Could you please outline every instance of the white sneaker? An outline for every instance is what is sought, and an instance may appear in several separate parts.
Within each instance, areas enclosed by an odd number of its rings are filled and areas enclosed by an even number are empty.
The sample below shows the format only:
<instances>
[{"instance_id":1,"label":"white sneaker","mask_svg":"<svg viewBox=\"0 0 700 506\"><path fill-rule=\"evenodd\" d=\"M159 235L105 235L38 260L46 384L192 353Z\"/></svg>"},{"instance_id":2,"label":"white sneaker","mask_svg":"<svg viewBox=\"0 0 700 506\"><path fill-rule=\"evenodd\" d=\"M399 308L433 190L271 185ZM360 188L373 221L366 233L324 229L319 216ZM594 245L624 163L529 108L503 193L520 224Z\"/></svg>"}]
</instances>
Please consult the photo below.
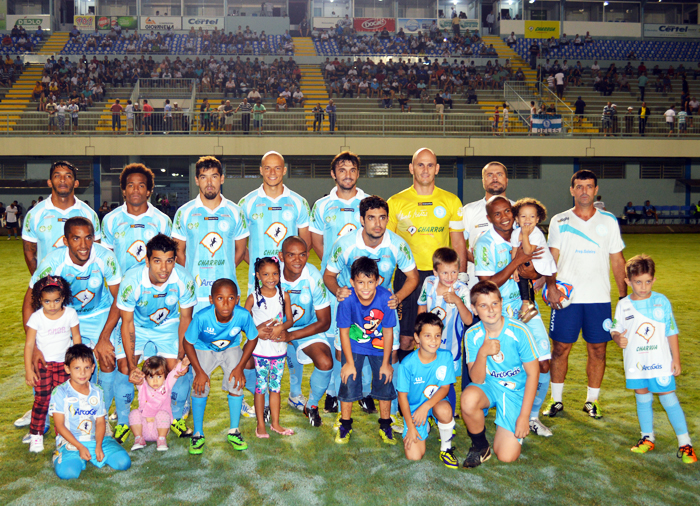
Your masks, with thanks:
<instances>
[{"instance_id":1,"label":"white sneaker","mask_svg":"<svg viewBox=\"0 0 700 506\"><path fill-rule=\"evenodd\" d=\"M256 416L256 412L254 407L247 404L248 403L244 400L242 404L241 413L242 417L254 417Z\"/></svg>"},{"instance_id":2,"label":"white sneaker","mask_svg":"<svg viewBox=\"0 0 700 506\"><path fill-rule=\"evenodd\" d=\"M553 434L551 430L547 427L537 418L531 418L529 421L529 428L535 435L545 437L551 437Z\"/></svg>"},{"instance_id":3,"label":"white sneaker","mask_svg":"<svg viewBox=\"0 0 700 506\"><path fill-rule=\"evenodd\" d=\"M30 444L32 440L32 434L28 432L23 436L22 440L22 444Z\"/></svg>"},{"instance_id":4,"label":"white sneaker","mask_svg":"<svg viewBox=\"0 0 700 506\"><path fill-rule=\"evenodd\" d=\"M21 417L14 422L14 426L18 428L29 426L31 422L31 416L32 412L33 411L29 410Z\"/></svg>"},{"instance_id":5,"label":"white sneaker","mask_svg":"<svg viewBox=\"0 0 700 506\"><path fill-rule=\"evenodd\" d=\"M113 431L111 426L109 422L107 421L105 424L105 436L112 437L113 437Z\"/></svg>"},{"instance_id":6,"label":"white sneaker","mask_svg":"<svg viewBox=\"0 0 700 506\"><path fill-rule=\"evenodd\" d=\"M29 450L32 453L39 453L44 451L43 439L43 435L31 435L31 438Z\"/></svg>"},{"instance_id":7,"label":"white sneaker","mask_svg":"<svg viewBox=\"0 0 700 506\"><path fill-rule=\"evenodd\" d=\"M299 396L293 397L288 397L288 405L293 408L299 411L303 411L306 404L307 400L301 393Z\"/></svg>"},{"instance_id":8,"label":"white sneaker","mask_svg":"<svg viewBox=\"0 0 700 506\"><path fill-rule=\"evenodd\" d=\"M108 419L113 422L118 420L118 416L116 411L115 411L111 414L110 414Z\"/></svg>"},{"instance_id":9,"label":"white sneaker","mask_svg":"<svg viewBox=\"0 0 700 506\"><path fill-rule=\"evenodd\" d=\"M402 415L398 413L389 416L392 422L391 427L394 433L402 433L404 429L404 421Z\"/></svg>"}]
</instances>

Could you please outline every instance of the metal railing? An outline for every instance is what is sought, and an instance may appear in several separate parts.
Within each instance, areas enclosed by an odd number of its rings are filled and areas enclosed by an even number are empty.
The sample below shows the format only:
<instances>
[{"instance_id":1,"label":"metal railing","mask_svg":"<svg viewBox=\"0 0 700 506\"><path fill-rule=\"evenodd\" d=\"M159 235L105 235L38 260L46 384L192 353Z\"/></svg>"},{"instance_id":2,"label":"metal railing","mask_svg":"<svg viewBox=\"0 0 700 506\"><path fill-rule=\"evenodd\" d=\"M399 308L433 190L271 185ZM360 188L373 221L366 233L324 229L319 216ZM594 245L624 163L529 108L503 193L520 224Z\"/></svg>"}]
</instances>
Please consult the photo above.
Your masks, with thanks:
<instances>
[{"instance_id":1,"label":"metal railing","mask_svg":"<svg viewBox=\"0 0 700 506\"><path fill-rule=\"evenodd\" d=\"M174 78L172 79L147 79L139 78L138 82L140 90L140 94L142 94L148 98L188 98L192 95L193 88L197 86L197 79Z\"/></svg>"}]
</instances>

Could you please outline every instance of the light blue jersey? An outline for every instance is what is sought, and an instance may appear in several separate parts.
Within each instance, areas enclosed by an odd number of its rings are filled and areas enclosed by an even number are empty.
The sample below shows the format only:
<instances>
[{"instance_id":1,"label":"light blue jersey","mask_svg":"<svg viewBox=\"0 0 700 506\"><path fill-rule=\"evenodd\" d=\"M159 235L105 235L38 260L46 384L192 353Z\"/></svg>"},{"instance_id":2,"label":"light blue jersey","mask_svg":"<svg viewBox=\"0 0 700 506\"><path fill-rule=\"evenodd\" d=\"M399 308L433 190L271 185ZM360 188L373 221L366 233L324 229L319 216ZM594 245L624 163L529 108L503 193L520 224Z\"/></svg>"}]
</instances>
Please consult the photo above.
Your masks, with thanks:
<instances>
[{"instance_id":1,"label":"light blue jersey","mask_svg":"<svg viewBox=\"0 0 700 506\"><path fill-rule=\"evenodd\" d=\"M89 206L75 197L75 204L66 210L57 209L52 203L51 195L30 210L25 219L22 234L22 240L37 244L37 262L39 263L55 248L63 247L64 224L69 218L79 216L89 219L95 228L94 237L95 241L101 240L100 223L97 214Z\"/></svg>"},{"instance_id":2,"label":"light blue jersey","mask_svg":"<svg viewBox=\"0 0 700 506\"><path fill-rule=\"evenodd\" d=\"M433 361L424 364L420 359L418 350L408 355L402 362L399 372L397 391L407 393L410 409L412 414L423 404L432 398L439 388L446 385L454 384L456 380L452 355L447 350L438 350Z\"/></svg>"},{"instance_id":3,"label":"light blue jersey","mask_svg":"<svg viewBox=\"0 0 700 506\"><path fill-rule=\"evenodd\" d=\"M284 264L281 264L280 269L282 273L281 281L282 289L289 294L293 318L293 326L290 331L297 330L309 326L317 321L316 311L329 307L330 303L328 293L320 273L316 267L310 264L305 266L299 278L295 281L291 282L286 280L284 276Z\"/></svg>"},{"instance_id":4,"label":"light blue jersey","mask_svg":"<svg viewBox=\"0 0 700 506\"><path fill-rule=\"evenodd\" d=\"M274 199L266 195L262 186L240 200L239 205L242 209L249 229L250 235L248 246L250 262L249 269L248 294L253 293L254 283L254 268L255 260L259 258L277 256L281 249L281 245L286 237L298 235L299 229L309 227L310 217L310 211L307 201L302 197L285 186L282 194Z\"/></svg>"},{"instance_id":5,"label":"light blue jersey","mask_svg":"<svg viewBox=\"0 0 700 506\"><path fill-rule=\"evenodd\" d=\"M196 350L223 351L230 347L240 347L242 333L245 333L247 340L252 340L257 338L258 333L252 317L246 309L240 306L236 306L229 322L223 323L219 322L216 316L214 306L210 305L195 315L186 332L185 338Z\"/></svg>"},{"instance_id":6,"label":"light blue jersey","mask_svg":"<svg viewBox=\"0 0 700 506\"><path fill-rule=\"evenodd\" d=\"M235 241L249 236L246 221L239 206L222 196L222 202L213 210L205 207L199 195L178 209L174 222L172 237L178 240L186 242L186 268L194 277L196 285L196 294L200 307L207 307L212 284L219 278L229 278L238 286L235 259Z\"/></svg>"},{"instance_id":7,"label":"light blue jersey","mask_svg":"<svg viewBox=\"0 0 700 506\"><path fill-rule=\"evenodd\" d=\"M126 203L115 209L104 217L102 227L103 236L102 244L113 251L123 272L125 272L135 265L144 262L146 257L146 243L159 233L170 236L172 225L170 218L149 203L147 211L141 215L135 216L128 213Z\"/></svg>"},{"instance_id":8,"label":"light blue jersey","mask_svg":"<svg viewBox=\"0 0 700 506\"><path fill-rule=\"evenodd\" d=\"M511 262L511 244L500 236L493 228L490 228L480 236L475 246L474 251L475 276L492 276L501 271ZM512 318L516 317L521 307L522 303L518 286L512 277L511 277L499 287L503 300L503 314Z\"/></svg>"},{"instance_id":9,"label":"light blue jersey","mask_svg":"<svg viewBox=\"0 0 700 506\"><path fill-rule=\"evenodd\" d=\"M49 406L49 417L57 413L64 415L64 425L79 442L95 442L96 424L97 419L105 416L106 412L104 402L104 395L102 390L98 385L89 384L89 393L85 395L78 392L72 387L69 380L55 388L52 393ZM56 445L60 447L66 444L66 440L60 435L56 439Z\"/></svg>"}]
</instances>

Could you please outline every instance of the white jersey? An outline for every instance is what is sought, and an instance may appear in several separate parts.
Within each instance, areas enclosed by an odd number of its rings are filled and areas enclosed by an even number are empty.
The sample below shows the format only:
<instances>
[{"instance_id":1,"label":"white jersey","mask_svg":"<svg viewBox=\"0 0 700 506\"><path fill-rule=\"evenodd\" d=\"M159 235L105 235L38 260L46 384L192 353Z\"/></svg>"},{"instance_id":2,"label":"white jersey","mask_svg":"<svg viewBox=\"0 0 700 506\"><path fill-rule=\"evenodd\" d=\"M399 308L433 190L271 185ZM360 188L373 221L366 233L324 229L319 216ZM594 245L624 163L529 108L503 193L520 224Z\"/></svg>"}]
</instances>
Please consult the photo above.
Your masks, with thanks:
<instances>
[{"instance_id":1,"label":"white jersey","mask_svg":"<svg viewBox=\"0 0 700 506\"><path fill-rule=\"evenodd\" d=\"M613 214L598 209L587 222L576 216L573 208L556 215L550 220L548 246L559 250L558 267L558 280L574 285L571 303L610 303L610 255L621 252L625 247L616 218Z\"/></svg>"},{"instance_id":2,"label":"white jersey","mask_svg":"<svg viewBox=\"0 0 700 506\"><path fill-rule=\"evenodd\" d=\"M544 248L543 254L541 258L532 260L535 269L537 273L543 276L549 276L557 272L557 266L551 253L547 246L547 242L542 231L536 226L530 234L529 239L530 244L535 248L542 247ZM519 247L522 243L521 238L521 229L516 229L512 231L511 240L511 246L515 248Z\"/></svg>"}]
</instances>

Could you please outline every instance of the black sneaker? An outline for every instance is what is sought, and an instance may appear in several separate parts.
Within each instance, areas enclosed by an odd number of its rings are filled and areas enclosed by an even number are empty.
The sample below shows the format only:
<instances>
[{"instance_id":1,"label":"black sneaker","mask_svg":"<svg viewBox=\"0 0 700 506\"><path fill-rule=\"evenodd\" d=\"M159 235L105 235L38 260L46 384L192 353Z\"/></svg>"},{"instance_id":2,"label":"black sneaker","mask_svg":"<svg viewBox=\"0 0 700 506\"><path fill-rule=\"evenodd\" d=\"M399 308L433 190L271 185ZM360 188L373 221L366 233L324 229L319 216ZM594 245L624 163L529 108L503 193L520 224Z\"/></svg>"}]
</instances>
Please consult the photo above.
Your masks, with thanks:
<instances>
[{"instance_id":1,"label":"black sneaker","mask_svg":"<svg viewBox=\"0 0 700 506\"><path fill-rule=\"evenodd\" d=\"M597 400L595 401L588 401L584 404L583 411L587 413L591 418L598 419L602 418L602 411L599 404Z\"/></svg>"},{"instance_id":2,"label":"black sneaker","mask_svg":"<svg viewBox=\"0 0 700 506\"><path fill-rule=\"evenodd\" d=\"M372 414L377 413L377 411L374 400L371 396L367 396L360 400L358 403L362 410L368 414Z\"/></svg>"},{"instance_id":3,"label":"black sneaker","mask_svg":"<svg viewBox=\"0 0 700 506\"><path fill-rule=\"evenodd\" d=\"M477 467L490 458L492 454L490 446L487 447L480 450L476 449L472 445L465 460L464 459L463 467L468 468L473 468Z\"/></svg>"},{"instance_id":4,"label":"black sneaker","mask_svg":"<svg viewBox=\"0 0 700 506\"><path fill-rule=\"evenodd\" d=\"M305 406L303 411L305 416L307 416L309 420L312 427L319 427L323 424L319 412L318 407L307 407Z\"/></svg>"},{"instance_id":5,"label":"black sneaker","mask_svg":"<svg viewBox=\"0 0 700 506\"><path fill-rule=\"evenodd\" d=\"M542 413L545 416L554 417L560 412L564 410L564 406L562 402L553 400L555 399L550 398L545 404Z\"/></svg>"},{"instance_id":6,"label":"black sneaker","mask_svg":"<svg viewBox=\"0 0 700 506\"><path fill-rule=\"evenodd\" d=\"M338 413L338 398L327 394L325 399L324 408L324 413Z\"/></svg>"}]
</instances>

